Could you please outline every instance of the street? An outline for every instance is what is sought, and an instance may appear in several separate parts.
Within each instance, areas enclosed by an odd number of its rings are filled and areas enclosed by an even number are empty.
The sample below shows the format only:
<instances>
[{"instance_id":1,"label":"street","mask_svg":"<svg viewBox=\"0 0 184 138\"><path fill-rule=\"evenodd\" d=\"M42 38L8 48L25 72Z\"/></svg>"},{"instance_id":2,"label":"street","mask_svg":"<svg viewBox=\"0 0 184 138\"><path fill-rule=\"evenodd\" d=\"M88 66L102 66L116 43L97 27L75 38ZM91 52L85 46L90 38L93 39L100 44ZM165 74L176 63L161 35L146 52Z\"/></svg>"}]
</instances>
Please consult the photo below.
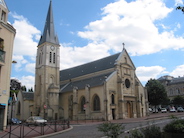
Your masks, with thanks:
<instances>
[{"instance_id":1,"label":"street","mask_svg":"<svg viewBox=\"0 0 184 138\"><path fill-rule=\"evenodd\" d=\"M169 122L171 121L170 117L168 116L174 115L180 117L184 117L184 113L156 113L158 114L153 114L148 118L139 118L133 119L115 120L111 122L116 123L120 123L125 127L124 131L127 133L124 133L120 136L123 137L129 134L126 132L128 132L132 130L132 129L145 127L152 124L158 125L161 129ZM98 131L97 127L98 127L99 124L86 124L82 125L73 125L73 129L69 131L55 135L50 136L50 138L62 138L60 137L67 138L87 138L85 137L92 138L99 138L104 137L103 133Z\"/></svg>"}]
</instances>

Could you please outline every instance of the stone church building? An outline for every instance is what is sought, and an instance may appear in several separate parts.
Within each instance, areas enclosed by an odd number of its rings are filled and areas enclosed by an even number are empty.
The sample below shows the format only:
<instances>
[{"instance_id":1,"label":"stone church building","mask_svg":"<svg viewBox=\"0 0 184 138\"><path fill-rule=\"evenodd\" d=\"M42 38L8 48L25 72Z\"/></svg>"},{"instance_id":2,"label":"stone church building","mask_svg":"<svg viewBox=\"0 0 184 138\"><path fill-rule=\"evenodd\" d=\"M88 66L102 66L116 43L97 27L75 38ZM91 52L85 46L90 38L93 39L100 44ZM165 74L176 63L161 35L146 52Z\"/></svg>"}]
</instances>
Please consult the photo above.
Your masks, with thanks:
<instances>
[{"instance_id":1,"label":"stone church building","mask_svg":"<svg viewBox=\"0 0 184 138\"><path fill-rule=\"evenodd\" d=\"M136 68L133 63L125 48L123 48L122 52L91 62L85 64L60 71L60 48L59 41L54 29L54 23L52 9L52 2L51 0L49 8L43 33L38 44L37 49L35 76L34 109L34 114L42 116L49 119L54 119L69 118L73 120L78 119L95 119L100 117L106 120L130 118L134 118L146 116L148 111L148 105L147 92L140 82L135 73Z\"/></svg>"}]
</instances>

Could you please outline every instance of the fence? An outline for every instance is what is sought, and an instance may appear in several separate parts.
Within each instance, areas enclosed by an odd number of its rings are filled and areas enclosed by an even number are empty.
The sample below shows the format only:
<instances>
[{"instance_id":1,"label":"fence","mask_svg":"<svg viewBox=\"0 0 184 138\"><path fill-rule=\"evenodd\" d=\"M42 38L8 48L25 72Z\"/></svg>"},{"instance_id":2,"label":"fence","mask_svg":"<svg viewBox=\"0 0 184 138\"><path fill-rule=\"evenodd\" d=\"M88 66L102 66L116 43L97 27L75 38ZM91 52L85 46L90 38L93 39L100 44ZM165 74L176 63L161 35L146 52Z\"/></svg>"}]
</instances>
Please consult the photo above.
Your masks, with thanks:
<instances>
[{"instance_id":1,"label":"fence","mask_svg":"<svg viewBox=\"0 0 184 138\"><path fill-rule=\"evenodd\" d=\"M49 134L60 131L70 128L70 124L69 120L56 120L52 121L47 122L49 123L43 124L37 124L29 125L29 126L24 123L19 125L13 125L10 130L10 127L8 127L6 131L0 134L0 137L3 138L29 138L44 135Z\"/></svg>"}]
</instances>

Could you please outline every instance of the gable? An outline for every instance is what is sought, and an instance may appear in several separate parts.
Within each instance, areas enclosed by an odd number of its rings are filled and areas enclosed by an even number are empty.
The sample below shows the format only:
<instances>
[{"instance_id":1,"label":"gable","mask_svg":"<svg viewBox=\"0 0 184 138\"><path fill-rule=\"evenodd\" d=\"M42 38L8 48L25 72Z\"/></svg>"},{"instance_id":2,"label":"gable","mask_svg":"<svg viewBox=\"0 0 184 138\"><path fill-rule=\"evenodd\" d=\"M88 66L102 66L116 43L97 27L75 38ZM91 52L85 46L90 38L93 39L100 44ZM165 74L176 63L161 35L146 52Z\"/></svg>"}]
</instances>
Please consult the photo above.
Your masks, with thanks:
<instances>
[{"instance_id":1,"label":"gable","mask_svg":"<svg viewBox=\"0 0 184 138\"><path fill-rule=\"evenodd\" d=\"M123 50L119 56L116 62L116 64L122 65L123 64L125 68L126 66L134 70L136 69L136 68L131 59L129 55L126 50L127 49L123 49Z\"/></svg>"}]
</instances>

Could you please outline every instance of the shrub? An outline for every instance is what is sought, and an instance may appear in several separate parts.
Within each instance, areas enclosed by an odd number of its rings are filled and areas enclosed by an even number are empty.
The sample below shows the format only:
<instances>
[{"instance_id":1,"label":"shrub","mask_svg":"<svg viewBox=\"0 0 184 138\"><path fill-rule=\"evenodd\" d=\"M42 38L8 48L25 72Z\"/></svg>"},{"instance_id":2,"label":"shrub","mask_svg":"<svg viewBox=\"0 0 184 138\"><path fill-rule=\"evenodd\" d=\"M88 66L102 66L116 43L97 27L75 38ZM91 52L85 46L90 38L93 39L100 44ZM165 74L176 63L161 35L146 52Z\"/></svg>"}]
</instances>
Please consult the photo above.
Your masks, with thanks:
<instances>
[{"instance_id":1,"label":"shrub","mask_svg":"<svg viewBox=\"0 0 184 138\"><path fill-rule=\"evenodd\" d=\"M109 122L105 122L105 123L99 125L98 127L98 131L100 131L104 133L104 135L112 138L118 138L119 135L123 133L124 126L123 126L120 124L114 124Z\"/></svg>"},{"instance_id":2,"label":"shrub","mask_svg":"<svg viewBox=\"0 0 184 138\"><path fill-rule=\"evenodd\" d=\"M162 133L160 129L161 128L155 125L150 125L144 128L134 130L130 132L130 134L129 138L162 138Z\"/></svg>"},{"instance_id":3,"label":"shrub","mask_svg":"<svg viewBox=\"0 0 184 138\"><path fill-rule=\"evenodd\" d=\"M134 131L133 129L130 133L130 134L129 138L144 138L144 137L140 130L136 129Z\"/></svg>"},{"instance_id":4,"label":"shrub","mask_svg":"<svg viewBox=\"0 0 184 138\"><path fill-rule=\"evenodd\" d=\"M152 125L141 129L142 132L144 136L144 138L162 138L162 133L160 127L159 127L155 125Z\"/></svg>"},{"instance_id":5,"label":"shrub","mask_svg":"<svg viewBox=\"0 0 184 138\"><path fill-rule=\"evenodd\" d=\"M170 117L169 115L170 119L177 119L179 118L174 115L170 115Z\"/></svg>"},{"instance_id":6,"label":"shrub","mask_svg":"<svg viewBox=\"0 0 184 138\"><path fill-rule=\"evenodd\" d=\"M184 133L184 120L182 119L176 119L174 120L169 123L163 128L164 132L171 133Z\"/></svg>"}]
</instances>

